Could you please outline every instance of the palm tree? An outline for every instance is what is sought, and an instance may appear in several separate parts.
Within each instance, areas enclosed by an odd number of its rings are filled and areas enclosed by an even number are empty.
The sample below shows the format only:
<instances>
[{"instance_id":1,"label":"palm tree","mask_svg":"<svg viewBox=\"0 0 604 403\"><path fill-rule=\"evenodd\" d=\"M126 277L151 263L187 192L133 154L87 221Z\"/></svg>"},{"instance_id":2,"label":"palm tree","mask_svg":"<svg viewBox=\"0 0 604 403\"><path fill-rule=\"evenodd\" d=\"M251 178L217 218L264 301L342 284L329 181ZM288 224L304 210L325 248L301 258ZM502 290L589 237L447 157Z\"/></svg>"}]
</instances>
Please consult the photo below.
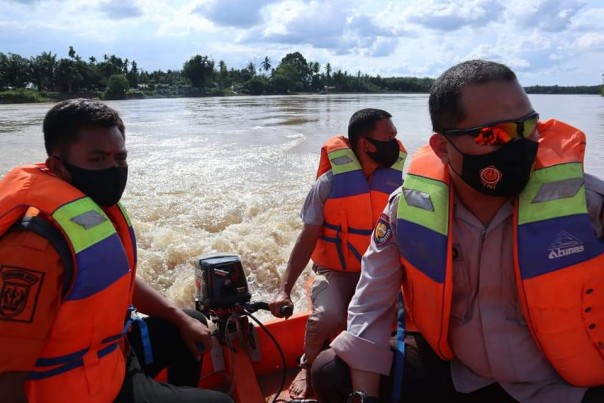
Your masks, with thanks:
<instances>
[{"instance_id":1,"label":"palm tree","mask_svg":"<svg viewBox=\"0 0 604 403\"><path fill-rule=\"evenodd\" d=\"M326 75L327 84L330 84L331 80L331 74L332 68L330 64L331 63L327 63L325 67Z\"/></svg>"},{"instance_id":2,"label":"palm tree","mask_svg":"<svg viewBox=\"0 0 604 403\"><path fill-rule=\"evenodd\" d=\"M45 90L50 90L54 88L54 76L57 65L56 54L52 54L52 52L43 52L42 54L31 59L32 72L33 78L36 82L35 83L40 91Z\"/></svg>"},{"instance_id":3,"label":"palm tree","mask_svg":"<svg viewBox=\"0 0 604 403\"><path fill-rule=\"evenodd\" d=\"M228 87L229 83L228 76L228 71L227 66L224 60L220 60L219 63L219 68L218 77L220 88L224 89L224 88Z\"/></svg>"},{"instance_id":4,"label":"palm tree","mask_svg":"<svg viewBox=\"0 0 604 403\"><path fill-rule=\"evenodd\" d=\"M270 58L267 56L266 55L264 59L261 63L261 68L266 72L270 71L272 66Z\"/></svg>"},{"instance_id":5,"label":"palm tree","mask_svg":"<svg viewBox=\"0 0 604 403\"><path fill-rule=\"evenodd\" d=\"M250 62L246 67L246 68L251 76L252 77L254 77L256 74L256 67L253 62Z\"/></svg>"}]
</instances>

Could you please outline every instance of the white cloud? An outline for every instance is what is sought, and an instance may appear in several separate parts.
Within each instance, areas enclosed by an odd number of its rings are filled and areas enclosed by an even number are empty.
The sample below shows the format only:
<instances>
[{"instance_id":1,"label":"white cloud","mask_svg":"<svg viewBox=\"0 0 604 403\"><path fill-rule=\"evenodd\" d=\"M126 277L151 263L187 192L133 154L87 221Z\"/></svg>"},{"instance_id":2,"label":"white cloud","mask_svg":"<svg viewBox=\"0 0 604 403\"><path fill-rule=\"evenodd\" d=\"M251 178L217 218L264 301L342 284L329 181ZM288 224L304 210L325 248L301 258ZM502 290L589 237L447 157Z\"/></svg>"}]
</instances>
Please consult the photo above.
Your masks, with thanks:
<instances>
[{"instance_id":1,"label":"white cloud","mask_svg":"<svg viewBox=\"0 0 604 403\"><path fill-rule=\"evenodd\" d=\"M140 8L135 4L133 0L110 0L110 1L102 3L99 6L100 10L104 12L108 17L118 19L122 19L133 18L141 16L142 12Z\"/></svg>"},{"instance_id":2,"label":"white cloud","mask_svg":"<svg viewBox=\"0 0 604 403\"><path fill-rule=\"evenodd\" d=\"M426 28L444 31L451 31L470 26L482 26L498 20L499 16L504 7L497 1L481 0L456 1L454 0L446 1L430 0L422 3L422 6L410 10L408 14L408 21L412 23L418 23Z\"/></svg>"},{"instance_id":3,"label":"white cloud","mask_svg":"<svg viewBox=\"0 0 604 403\"><path fill-rule=\"evenodd\" d=\"M372 48L369 53L369 56L376 57L383 57L391 55L395 51L398 46L399 41L398 38L378 38L373 44Z\"/></svg>"},{"instance_id":4,"label":"white cloud","mask_svg":"<svg viewBox=\"0 0 604 403\"><path fill-rule=\"evenodd\" d=\"M594 51L604 51L604 33L590 33L583 35L578 38L575 43L578 48L583 50ZM604 69L604 61L603 59L601 67Z\"/></svg>"},{"instance_id":5,"label":"white cloud","mask_svg":"<svg viewBox=\"0 0 604 403\"><path fill-rule=\"evenodd\" d=\"M208 3L197 6L194 10L194 12L201 15L211 21L220 26L229 26L243 28L248 28L256 25L262 21L261 14L263 8L272 2L277 1L263 0L213 0Z\"/></svg>"},{"instance_id":6,"label":"white cloud","mask_svg":"<svg viewBox=\"0 0 604 403\"><path fill-rule=\"evenodd\" d=\"M586 6L586 1L580 0L538 0L530 2L523 0L515 0L509 2L508 9L508 19L527 29L537 29L547 32L559 32L563 31L570 26L572 19Z\"/></svg>"}]
</instances>

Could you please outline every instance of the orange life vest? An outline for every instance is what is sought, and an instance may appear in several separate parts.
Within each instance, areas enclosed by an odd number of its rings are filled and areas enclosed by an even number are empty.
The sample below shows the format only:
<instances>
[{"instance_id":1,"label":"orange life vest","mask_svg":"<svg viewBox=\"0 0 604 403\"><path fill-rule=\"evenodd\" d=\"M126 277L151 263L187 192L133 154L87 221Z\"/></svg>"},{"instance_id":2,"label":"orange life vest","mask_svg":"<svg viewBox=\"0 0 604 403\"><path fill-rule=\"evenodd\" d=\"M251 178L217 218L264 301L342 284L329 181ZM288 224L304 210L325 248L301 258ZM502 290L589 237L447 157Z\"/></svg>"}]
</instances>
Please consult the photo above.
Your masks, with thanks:
<instances>
[{"instance_id":1,"label":"orange life vest","mask_svg":"<svg viewBox=\"0 0 604 403\"><path fill-rule=\"evenodd\" d=\"M604 384L604 243L597 239L588 217L583 175L583 160L585 148L585 135L577 129L558 121L550 120L538 125L539 145L536 163L529 184L515 200L513 223L515 278L524 315L534 340L555 370L571 385L587 387ZM429 147L424 147L413 158L398 205L397 238L404 272L403 293L407 313L438 355L444 359L451 359L454 355L448 341L449 320L451 309L453 266L452 248L453 192L448 170Z\"/></svg>"},{"instance_id":2,"label":"orange life vest","mask_svg":"<svg viewBox=\"0 0 604 403\"><path fill-rule=\"evenodd\" d=\"M124 338L126 314L131 303L136 267L136 244L133 230L126 212L121 206L101 208L78 190L52 174L43 164L15 168L0 183L0 237L33 206L65 236L73 257L74 269L71 287L67 291L41 353L28 377L26 391L28 402L65 402L73 399L85 402L110 402L117 396L125 377L125 362L120 344Z\"/></svg>"},{"instance_id":3,"label":"orange life vest","mask_svg":"<svg viewBox=\"0 0 604 403\"><path fill-rule=\"evenodd\" d=\"M321 157L317 177L331 169L333 176L333 187L324 206L325 222L311 258L317 265L334 270L354 272L360 271L360 261L370 242L370 237L374 226L387 203L389 195L402 184L402 172L407 153L399 139L399 159L392 167L376 169L368 183L361 166L348 141L344 136L335 136L328 140L321 149Z\"/></svg>"}]
</instances>

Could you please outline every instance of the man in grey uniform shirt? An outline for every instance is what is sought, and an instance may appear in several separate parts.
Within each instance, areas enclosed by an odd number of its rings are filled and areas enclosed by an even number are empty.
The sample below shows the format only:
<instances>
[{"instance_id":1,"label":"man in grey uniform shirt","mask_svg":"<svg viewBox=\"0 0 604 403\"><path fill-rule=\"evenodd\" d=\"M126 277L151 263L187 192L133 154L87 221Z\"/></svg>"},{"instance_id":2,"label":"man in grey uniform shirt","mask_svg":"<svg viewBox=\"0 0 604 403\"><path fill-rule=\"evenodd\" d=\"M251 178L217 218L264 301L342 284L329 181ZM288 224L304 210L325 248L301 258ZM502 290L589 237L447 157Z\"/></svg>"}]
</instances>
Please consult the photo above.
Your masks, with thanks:
<instances>
[{"instance_id":1,"label":"man in grey uniform shirt","mask_svg":"<svg viewBox=\"0 0 604 403\"><path fill-rule=\"evenodd\" d=\"M401 285L407 285L417 273L403 264L404 235L399 227L405 218L399 203L423 205L431 195L408 188L409 174L402 189L394 193L376 227L371 244L363 258L361 276L349 308L347 329L315 360L312 370L312 383L320 401L333 403L342 401L389 402L393 383L402 383L400 402L604 402L604 382L592 381L594 374L601 377L604 367L600 344L585 336L596 329L600 316L588 319L598 307L586 306L563 314L586 319L585 328L564 333L573 337L575 332L590 342L578 345L577 353L587 353L594 364L588 368L577 362L573 376L587 378L582 387L570 385L553 366L558 350L546 357L542 342L556 335L538 334L540 345L531 333L515 279L514 224L515 203L529 181L537 149L537 115L513 72L501 64L478 60L462 62L444 72L432 86L429 103L434 133L426 150L443 163L454 193L452 215L452 291L447 302L450 307L445 343L451 351L447 361L435 352L434 344L427 341L432 330L426 327L424 334L408 331L405 336L405 362L402 379L395 379L390 340L396 297ZM603 208L604 182L586 173L570 197L584 192L588 226L597 247L604 235ZM411 302L406 295L405 302L438 318L440 306L416 289ZM575 306L575 301L598 292L599 288L587 288L568 295L560 306ZM551 244L564 242L556 233L538 233ZM561 122L550 121L540 124L539 128L562 127L573 129ZM583 252L583 244L570 237L576 248L567 253ZM566 330L561 308L559 328ZM603 306L604 299L596 296L595 305ZM566 191L550 187L550 195ZM533 253L539 253L538 246L530 243ZM530 310L534 317L547 314ZM420 200L407 199L410 195L420 196ZM438 254L438 246L434 244L433 254ZM598 252L593 259L601 259L602 253ZM564 159L564 153L551 158ZM415 159L414 155L409 173L413 170Z\"/></svg>"},{"instance_id":2,"label":"man in grey uniform shirt","mask_svg":"<svg viewBox=\"0 0 604 403\"><path fill-rule=\"evenodd\" d=\"M322 148L319 175L306 198L301 215L304 225L291 253L279 289L270 304L271 312L276 316L282 317L281 308L285 305L293 306L290 296L292 288L312 257L315 275L310 291L312 310L306 326L304 350L300 365L301 370L290 386L290 397L295 398L305 398L311 395L310 378L310 368L315 358L345 325L347 306L353 294L359 277L360 260L368 245L372 230L391 193L402 183L402 145L396 137L397 131L388 112L379 109L368 108L357 111L351 116L348 127L348 139L341 136L332 137ZM337 163L339 170L335 175L332 165ZM362 227L355 225L363 222ZM348 165L351 169L344 169Z\"/></svg>"}]
</instances>

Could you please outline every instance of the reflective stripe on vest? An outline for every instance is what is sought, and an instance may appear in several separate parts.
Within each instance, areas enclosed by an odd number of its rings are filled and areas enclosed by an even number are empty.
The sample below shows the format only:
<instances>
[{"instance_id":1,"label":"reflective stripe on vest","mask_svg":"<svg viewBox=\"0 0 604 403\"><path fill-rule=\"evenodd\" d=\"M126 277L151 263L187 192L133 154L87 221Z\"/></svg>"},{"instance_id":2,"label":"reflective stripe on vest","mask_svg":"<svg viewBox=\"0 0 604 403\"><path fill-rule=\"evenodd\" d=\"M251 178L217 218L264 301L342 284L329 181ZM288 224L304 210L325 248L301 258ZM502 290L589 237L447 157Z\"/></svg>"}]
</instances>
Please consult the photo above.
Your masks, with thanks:
<instances>
[{"instance_id":1,"label":"reflective stripe on vest","mask_svg":"<svg viewBox=\"0 0 604 403\"><path fill-rule=\"evenodd\" d=\"M528 279L562 269L593 258L604 252L603 244L595 238L587 212L582 163L566 163L545 168L534 172L529 183L519 198L518 221L518 236L520 271L522 279ZM545 238L544 234L552 234Z\"/></svg>"},{"instance_id":2,"label":"reflective stripe on vest","mask_svg":"<svg viewBox=\"0 0 604 403\"><path fill-rule=\"evenodd\" d=\"M90 198L82 198L62 206L52 214L53 219L59 224L69 239L74 250L78 269L76 280L65 298L65 301L83 299L104 289L117 279L129 273L128 262L120 239L111 221L103 211ZM115 259L116 253L124 255L122 259Z\"/></svg>"},{"instance_id":3,"label":"reflective stripe on vest","mask_svg":"<svg viewBox=\"0 0 604 403\"><path fill-rule=\"evenodd\" d=\"M119 202L117 204L121 212L121 213L125 220L128 227L129 232L131 240L135 240L136 238L133 226L131 222L131 220L126 210L123 205ZM135 263L137 260L137 249L135 246L133 249L133 256Z\"/></svg>"},{"instance_id":4,"label":"reflective stripe on vest","mask_svg":"<svg viewBox=\"0 0 604 403\"><path fill-rule=\"evenodd\" d=\"M404 238L404 242L399 239L400 251L404 258L433 280L439 283L443 283L445 279L445 271L447 255L447 241L449 230L449 188L444 182L412 174L408 174L400 197L397 212L397 238Z\"/></svg>"}]
</instances>

